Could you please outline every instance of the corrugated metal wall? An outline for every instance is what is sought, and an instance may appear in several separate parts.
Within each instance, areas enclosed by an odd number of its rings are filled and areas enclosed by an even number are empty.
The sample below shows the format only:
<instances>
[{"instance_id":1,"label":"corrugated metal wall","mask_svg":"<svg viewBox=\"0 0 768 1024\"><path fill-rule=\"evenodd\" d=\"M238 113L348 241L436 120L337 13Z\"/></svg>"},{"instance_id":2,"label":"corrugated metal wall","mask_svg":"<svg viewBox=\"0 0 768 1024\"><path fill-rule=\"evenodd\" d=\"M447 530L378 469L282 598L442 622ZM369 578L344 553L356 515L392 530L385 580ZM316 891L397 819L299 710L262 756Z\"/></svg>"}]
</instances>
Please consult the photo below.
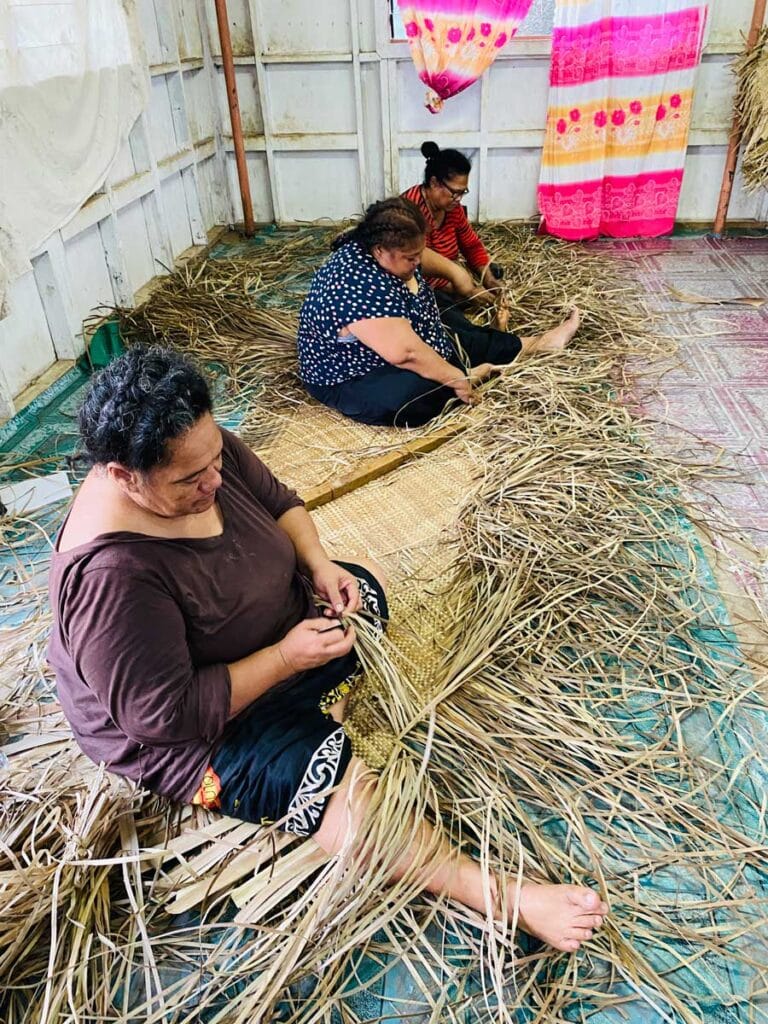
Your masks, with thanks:
<instances>
[{"instance_id":1,"label":"corrugated metal wall","mask_svg":"<svg viewBox=\"0 0 768 1024\"><path fill-rule=\"evenodd\" d=\"M423 108L424 88L416 77L405 41L392 41L389 0L228 0L256 220L295 222L352 217L372 200L400 190L419 179L423 164L418 148L425 138L464 149L474 160L469 213L480 220L533 217L536 213L536 189L547 99L549 40L546 36L515 38L481 82L449 102L441 115L433 116ZM33 260L34 270L11 287L9 316L0 323L0 415L13 409L13 396L56 359L74 357L82 348L81 323L93 307L106 302L130 303L140 287L190 245L203 243L211 226L239 219L240 209L213 0L138 0L152 81L151 104L134 129L106 185ZM733 86L729 65L749 24L753 0L712 0L707 46L699 77L679 218L707 222L714 217L731 118ZM767 219L766 197L746 197L736 181L731 217ZM536 0L540 24L552 2Z\"/></svg>"}]
</instances>

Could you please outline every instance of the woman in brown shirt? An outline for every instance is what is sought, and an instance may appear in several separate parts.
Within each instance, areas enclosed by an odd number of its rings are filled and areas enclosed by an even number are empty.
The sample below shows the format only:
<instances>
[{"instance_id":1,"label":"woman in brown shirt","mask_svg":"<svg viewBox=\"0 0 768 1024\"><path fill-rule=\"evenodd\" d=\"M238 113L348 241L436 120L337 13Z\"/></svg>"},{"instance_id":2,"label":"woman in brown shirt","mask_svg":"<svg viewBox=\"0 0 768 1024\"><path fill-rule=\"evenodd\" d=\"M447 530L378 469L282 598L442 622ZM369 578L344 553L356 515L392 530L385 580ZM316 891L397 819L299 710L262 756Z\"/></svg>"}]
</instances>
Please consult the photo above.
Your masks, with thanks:
<instances>
[{"instance_id":1,"label":"woman in brown shirt","mask_svg":"<svg viewBox=\"0 0 768 1024\"><path fill-rule=\"evenodd\" d=\"M80 746L91 759L157 793L182 801L195 801L248 821L278 821L286 831L312 836L329 853L341 851L365 798L365 788L351 783L362 774L342 725L344 689L360 665L354 653L355 629L342 620L361 608L381 623L388 613L378 566L331 561L301 500L237 439L214 423L207 381L186 358L168 350L136 346L95 377L79 417L83 446L93 465L75 499L56 544L49 583L54 622L48 655L56 673L60 700ZM574 951L601 923L607 908L590 889L524 882L519 893L519 922L524 928L560 949ZM448 848L424 874L424 885L482 911L486 904L480 865Z\"/></svg>"}]
</instances>

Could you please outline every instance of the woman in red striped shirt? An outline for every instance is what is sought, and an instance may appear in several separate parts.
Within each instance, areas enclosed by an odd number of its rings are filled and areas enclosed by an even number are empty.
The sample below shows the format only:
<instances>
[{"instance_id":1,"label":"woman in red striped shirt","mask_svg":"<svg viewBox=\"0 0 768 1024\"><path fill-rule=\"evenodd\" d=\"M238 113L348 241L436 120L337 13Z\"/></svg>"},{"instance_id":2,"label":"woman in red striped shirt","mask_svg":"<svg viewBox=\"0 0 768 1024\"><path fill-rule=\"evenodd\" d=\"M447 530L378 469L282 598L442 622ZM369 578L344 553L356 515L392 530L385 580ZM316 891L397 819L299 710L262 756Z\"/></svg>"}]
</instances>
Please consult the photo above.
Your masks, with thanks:
<instances>
[{"instance_id":1,"label":"woman in red striped shirt","mask_svg":"<svg viewBox=\"0 0 768 1024\"><path fill-rule=\"evenodd\" d=\"M488 253L469 221L461 200L469 191L468 185L471 162L463 153L453 149L440 149L435 142L427 141L420 146L426 162L423 182L408 189L402 196L417 205L427 224L426 247L422 252L421 267L424 278L433 289L444 327L457 336L464 349L470 349L481 334L484 340L498 334L507 335L509 313L499 290L501 282L496 275ZM492 327L481 327L472 323L460 309L468 302L497 303L496 315ZM564 323L548 334L557 337L561 347L568 343L579 327L580 313L574 308ZM459 254L479 280L476 284L471 273L457 262Z\"/></svg>"},{"instance_id":2,"label":"woman in red striped shirt","mask_svg":"<svg viewBox=\"0 0 768 1024\"><path fill-rule=\"evenodd\" d=\"M436 143L427 141L422 144L421 152L427 158L423 183L412 186L402 195L420 207L428 224L427 245L422 258L422 270L429 284L437 291L451 293L464 299L483 298L493 301L491 290L499 287L500 282L493 272L490 257L481 240L470 224L461 200L469 192L468 183L471 164L468 158L459 151L451 149L440 150ZM460 254L480 282L477 286L470 273L456 262Z\"/></svg>"}]
</instances>

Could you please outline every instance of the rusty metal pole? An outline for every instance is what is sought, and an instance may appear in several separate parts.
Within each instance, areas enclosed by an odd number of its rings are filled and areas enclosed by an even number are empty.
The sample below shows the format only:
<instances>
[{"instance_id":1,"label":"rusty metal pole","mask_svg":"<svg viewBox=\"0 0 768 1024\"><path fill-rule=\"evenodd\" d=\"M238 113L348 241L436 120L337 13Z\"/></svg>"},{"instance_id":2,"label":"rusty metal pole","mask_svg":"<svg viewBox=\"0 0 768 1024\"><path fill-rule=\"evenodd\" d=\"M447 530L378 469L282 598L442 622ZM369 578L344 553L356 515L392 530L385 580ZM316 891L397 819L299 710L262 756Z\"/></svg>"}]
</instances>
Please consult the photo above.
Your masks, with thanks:
<instances>
[{"instance_id":1,"label":"rusty metal pole","mask_svg":"<svg viewBox=\"0 0 768 1024\"><path fill-rule=\"evenodd\" d=\"M713 231L714 235L720 235L724 231L736 170L742 134L742 127L737 113L735 112L729 137L728 149ZM747 51L751 50L756 43L764 20L766 9L766 0L755 0L750 28L747 40Z\"/></svg>"},{"instance_id":2,"label":"rusty metal pole","mask_svg":"<svg viewBox=\"0 0 768 1024\"><path fill-rule=\"evenodd\" d=\"M226 0L215 0L215 5L221 48L222 59L232 131L237 170L243 212L245 236L252 236L255 232L255 225L242 129L242 125L237 90L233 55Z\"/></svg>"}]
</instances>

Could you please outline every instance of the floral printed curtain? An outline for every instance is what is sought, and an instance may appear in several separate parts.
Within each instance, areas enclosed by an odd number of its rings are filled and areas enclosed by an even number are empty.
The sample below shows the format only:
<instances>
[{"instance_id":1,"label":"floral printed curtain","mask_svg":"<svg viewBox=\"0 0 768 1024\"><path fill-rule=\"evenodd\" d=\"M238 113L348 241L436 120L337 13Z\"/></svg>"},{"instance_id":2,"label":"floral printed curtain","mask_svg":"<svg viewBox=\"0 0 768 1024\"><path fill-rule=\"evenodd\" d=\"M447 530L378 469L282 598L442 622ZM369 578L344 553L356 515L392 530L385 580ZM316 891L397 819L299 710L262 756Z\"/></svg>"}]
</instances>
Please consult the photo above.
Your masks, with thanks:
<instances>
[{"instance_id":1,"label":"floral printed curtain","mask_svg":"<svg viewBox=\"0 0 768 1024\"><path fill-rule=\"evenodd\" d=\"M661 235L672 230L677 212L692 108L694 79L701 55L708 5L693 5L690 0L556 0L549 106L539 189L539 206L547 232L566 239L582 239L604 234L616 237Z\"/></svg>"},{"instance_id":2,"label":"floral printed curtain","mask_svg":"<svg viewBox=\"0 0 768 1024\"><path fill-rule=\"evenodd\" d=\"M429 87L425 106L434 114L440 111L445 100L461 92L478 79L517 30L527 14L533 0L397 0L419 78Z\"/></svg>"}]
</instances>

